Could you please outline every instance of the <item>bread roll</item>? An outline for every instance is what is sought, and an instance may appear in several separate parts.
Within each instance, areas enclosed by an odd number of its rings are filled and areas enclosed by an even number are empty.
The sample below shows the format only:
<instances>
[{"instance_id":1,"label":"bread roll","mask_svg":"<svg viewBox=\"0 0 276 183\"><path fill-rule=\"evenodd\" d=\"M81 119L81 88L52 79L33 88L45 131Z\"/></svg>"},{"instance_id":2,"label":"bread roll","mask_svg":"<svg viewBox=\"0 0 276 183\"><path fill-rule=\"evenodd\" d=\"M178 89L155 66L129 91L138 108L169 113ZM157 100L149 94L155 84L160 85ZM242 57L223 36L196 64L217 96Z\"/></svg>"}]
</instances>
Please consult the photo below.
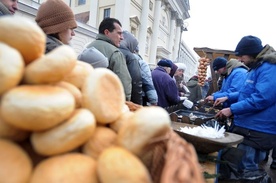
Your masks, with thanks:
<instances>
[{"instance_id":1,"label":"bread roll","mask_svg":"<svg viewBox=\"0 0 276 183\"><path fill-rule=\"evenodd\" d=\"M119 118L122 113L124 106L125 100L125 96L122 84L117 75L108 69L104 68L96 68L88 77L85 82L82 88L83 100L83 106L87 108L95 115L97 122L106 124L114 121Z\"/></svg>"},{"instance_id":2,"label":"bread roll","mask_svg":"<svg viewBox=\"0 0 276 183\"><path fill-rule=\"evenodd\" d=\"M163 136L171 129L171 121L168 112L164 109L160 107L154 106L145 107L138 110L130 117L127 125L122 126L118 132L118 136L117 143L121 146L127 149L138 156L140 156L146 148L145 147L151 143L151 141Z\"/></svg>"},{"instance_id":3,"label":"bread roll","mask_svg":"<svg viewBox=\"0 0 276 183\"><path fill-rule=\"evenodd\" d=\"M82 152L90 156L95 159L99 158L98 157L104 149L113 145L116 139L117 135L113 130L107 127L97 126L99 127L96 127L95 131L91 137L89 139L84 145L82 149Z\"/></svg>"},{"instance_id":4,"label":"bread roll","mask_svg":"<svg viewBox=\"0 0 276 183\"><path fill-rule=\"evenodd\" d=\"M75 106L75 100L72 94L67 90L57 86L43 85L20 85L10 90L3 95L1 102L1 116L4 121L18 128L33 131L45 130L54 126L60 123L69 118L74 110Z\"/></svg>"},{"instance_id":5,"label":"bread roll","mask_svg":"<svg viewBox=\"0 0 276 183\"><path fill-rule=\"evenodd\" d=\"M32 163L30 158L24 150L19 146L11 141L2 139L0 137L0 160L1 164L0 173L0 182L3 183L29 183L32 171Z\"/></svg>"},{"instance_id":6,"label":"bread roll","mask_svg":"<svg viewBox=\"0 0 276 183\"><path fill-rule=\"evenodd\" d=\"M38 165L34 170L30 183L98 183L96 172L96 162L90 157L86 155L78 153L69 153L62 155L54 156L47 159L38 164Z\"/></svg>"},{"instance_id":7,"label":"bread roll","mask_svg":"<svg viewBox=\"0 0 276 183\"><path fill-rule=\"evenodd\" d=\"M120 128L122 128L122 126L127 125L129 122L131 116L134 115L134 112L130 111L123 113L117 120L111 123L110 124L110 128L114 130L114 131L118 133Z\"/></svg>"},{"instance_id":8,"label":"bread roll","mask_svg":"<svg viewBox=\"0 0 276 183\"><path fill-rule=\"evenodd\" d=\"M45 84L57 82L61 81L66 75L72 71L76 64L76 58L77 56L74 50L70 46L66 45L63 45L56 48L55 49L44 56L34 61L26 67L24 74L23 82L27 84Z\"/></svg>"},{"instance_id":9,"label":"bread roll","mask_svg":"<svg viewBox=\"0 0 276 183\"><path fill-rule=\"evenodd\" d=\"M65 76L63 80L68 82L74 85L80 89L81 89L82 86L84 82L90 73L93 72L94 68L89 64L81 61L77 61L76 65L75 66L71 72Z\"/></svg>"},{"instance_id":10,"label":"bread roll","mask_svg":"<svg viewBox=\"0 0 276 183\"><path fill-rule=\"evenodd\" d=\"M57 83L54 85L59 86L66 89L74 96L75 100L75 106L76 108L80 108L82 106L81 102L82 104L82 94L79 88L78 88L74 85L70 83L63 81Z\"/></svg>"},{"instance_id":11,"label":"bread roll","mask_svg":"<svg viewBox=\"0 0 276 183\"><path fill-rule=\"evenodd\" d=\"M46 155L46 156L59 154L67 152L72 150L80 146L86 142L92 136L96 126L96 122L93 114L89 110L85 109L76 109L72 116L68 120L61 124L51 129L45 131L32 133L31 138L31 142L36 152L42 155Z\"/></svg>"},{"instance_id":12,"label":"bread roll","mask_svg":"<svg viewBox=\"0 0 276 183\"><path fill-rule=\"evenodd\" d=\"M110 182L119 183L152 183L151 178L148 171L142 162L134 155L125 149L120 147L117 147L113 146L115 147L110 147L104 150L98 158L97 169L98 176L101 183L112 183Z\"/></svg>"},{"instance_id":13,"label":"bread roll","mask_svg":"<svg viewBox=\"0 0 276 183\"><path fill-rule=\"evenodd\" d=\"M44 33L40 27L37 24L30 20L24 17L14 16L3 16L0 20L1 29L0 30L0 42L3 42L18 50L22 55L26 64L27 64L42 56L44 54L46 45L46 37Z\"/></svg>"},{"instance_id":14,"label":"bread roll","mask_svg":"<svg viewBox=\"0 0 276 183\"><path fill-rule=\"evenodd\" d=\"M22 57L20 53L15 49L5 44L0 42L0 91L0 96L6 91L16 86L21 80L23 76L24 68L24 62Z\"/></svg>"},{"instance_id":15,"label":"bread roll","mask_svg":"<svg viewBox=\"0 0 276 183\"><path fill-rule=\"evenodd\" d=\"M29 132L27 131L25 131L21 129L19 129L5 122L1 119L1 115L0 117L0 138L4 138L15 141L22 141L26 139L28 136L29 138Z\"/></svg>"}]
</instances>

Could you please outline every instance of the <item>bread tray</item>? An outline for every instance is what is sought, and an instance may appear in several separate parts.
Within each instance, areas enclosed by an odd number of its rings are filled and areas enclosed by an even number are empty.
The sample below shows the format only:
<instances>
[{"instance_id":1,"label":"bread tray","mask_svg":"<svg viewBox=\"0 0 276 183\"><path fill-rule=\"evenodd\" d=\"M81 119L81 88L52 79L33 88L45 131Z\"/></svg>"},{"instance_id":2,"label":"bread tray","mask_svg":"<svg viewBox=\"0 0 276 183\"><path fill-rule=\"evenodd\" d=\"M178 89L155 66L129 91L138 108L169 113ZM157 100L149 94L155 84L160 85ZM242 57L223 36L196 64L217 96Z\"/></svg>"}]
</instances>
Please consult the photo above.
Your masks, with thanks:
<instances>
[{"instance_id":1,"label":"bread tray","mask_svg":"<svg viewBox=\"0 0 276 183\"><path fill-rule=\"evenodd\" d=\"M201 137L194 135L189 134L180 131L180 127L186 127L184 126L191 127L196 127L197 125L188 124L186 123L172 122L172 127L174 131L188 142L192 144L195 148L198 153L207 154L215 152L227 147L235 145L243 141L243 136L236 134L228 132L225 132L225 137L221 138L211 138Z\"/></svg>"}]
</instances>

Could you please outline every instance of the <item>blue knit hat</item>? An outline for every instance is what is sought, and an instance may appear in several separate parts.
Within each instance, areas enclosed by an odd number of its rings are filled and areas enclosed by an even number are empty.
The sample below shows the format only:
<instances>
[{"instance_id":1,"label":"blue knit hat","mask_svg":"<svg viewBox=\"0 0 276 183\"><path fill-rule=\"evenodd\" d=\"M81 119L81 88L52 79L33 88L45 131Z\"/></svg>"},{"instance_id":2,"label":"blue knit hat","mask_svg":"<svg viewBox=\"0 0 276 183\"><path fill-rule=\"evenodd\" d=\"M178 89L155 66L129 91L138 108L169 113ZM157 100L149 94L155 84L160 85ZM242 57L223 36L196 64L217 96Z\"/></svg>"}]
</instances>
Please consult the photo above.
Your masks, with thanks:
<instances>
[{"instance_id":1,"label":"blue knit hat","mask_svg":"<svg viewBox=\"0 0 276 183\"><path fill-rule=\"evenodd\" d=\"M165 59L161 59L157 64L158 66L167 67L172 67L172 61Z\"/></svg>"},{"instance_id":2,"label":"blue knit hat","mask_svg":"<svg viewBox=\"0 0 276 183\"><path fill-rule=\"evenodd\" d=\"M235 54L236 56L249 55L257 55L261 52L263 48L261 40L257 37L249 35L250 36L244 36L240 41L237 46L235 50Z\"/></svg>"},{"instance_id":3,"label":"blue knit hat","mask_svg":"<svg viewBox=\"0 0 276 183\"><path fill-rule=\"evenodd\" d=\"M221 68L225 67L227 62L227 60L223 57L217 57L213 62L213 70L216 71L220 69Z\"/></svg>"}]
</instances>

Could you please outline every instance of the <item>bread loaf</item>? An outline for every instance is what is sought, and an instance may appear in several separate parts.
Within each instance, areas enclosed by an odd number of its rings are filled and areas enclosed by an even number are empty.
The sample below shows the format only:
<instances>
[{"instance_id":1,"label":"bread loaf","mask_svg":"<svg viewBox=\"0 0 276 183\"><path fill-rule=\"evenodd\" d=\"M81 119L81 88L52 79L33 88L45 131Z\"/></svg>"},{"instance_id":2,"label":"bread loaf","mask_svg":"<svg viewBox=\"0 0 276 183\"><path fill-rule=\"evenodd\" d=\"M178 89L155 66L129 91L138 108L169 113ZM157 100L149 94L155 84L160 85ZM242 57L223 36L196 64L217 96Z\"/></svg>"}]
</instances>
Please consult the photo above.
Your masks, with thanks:
<instances>
[{"instance_id":1,"label":"bread loaf","mask_svg":"<svg viewBox=\"0 0 276 183\"><path fill-rule=\"evenodd\" d=\"M36 131L45 130L50 128L60 123L69 118L74 110L75 106L75 100L72 94L67 90L57 86L43 85L20 85L10 90L3 95L1 101L1 116L4 121L18 128L32 131Z\"/></svg>"},{"instance_id":2,"label":"bread loaf","mask_svg":"<svg viewBox=\"0 0 276 183\"><path fill-rule=\"evenodd\" d=\"M149 107L145 107L135 111L133 115L129 119L127 125L123 125L120 129L118 133L118 137L117 141L118 145L122 146L138 156L140 156L143 151L146 150L146 146L151 143L154 139L157 139L165 135L171 129L170 125L171 121L168 114L166 110L160 107L154 106Z\"/></svg>"},{"instance_id":3,"label":"bread loaf","mask_svg":"<svg viewBox=\"0 0 276 183\"><path fill-rule=\"evenodd\" d=\"M38 164L38 165L34 170L30 183L98 183L96 172L96 162L90 157L86 155L78 153L66 153L68 154L59 155L51 157L45 160Z\"/></svg>"},{"instance_id":4,"label":"bread loaf","mask_svg":"<svg viewBox=\"0 0 276 183\"><path fill-rule=\"evenodd\" d=\"M0 138L0 160L1 164L0 173L0 182L3 183L29 183L32 171L32 163L30 158L24 150L19 146L13 142L11 141Z\"/></svg>"},{"instance_id":5,"label":"bread loaf","mask_svg":"<svg viewBox=\"0 0 276 183\"><path fill-rule=\"evenodd\" d=\"M42 155L48 156L53 155L64 153L72 150L80 146L86 142L93 134L96 126L96 122L93 114L89 110L81 108L83 109L76 109L73 114L68 120L57 126L45 131L32 133L31 138L31 142L36 152Z\"/></svg>"},{"instance_id":6,"label":"bread loaf","mask_svg":"<svg viewBox=\"0 0 276 183\"><path fill-rule=\"evenodd\" d=\"M18 50L22 55L26 64L28 64L36 59L40 57L44 54L46 45L46 38L45 34L42 30L37 24L30 20L24 17L14 16L2 16L0 20L1 29L0 30L0 42L3 42ZM15 37L16 34L16 39Z\"/></svg>"},{"instance_id":7,"label":"bread loaf","mask_svg":"<svg viewBox=\"0 0 276 183\"><path fill-rule=\"evenodd\" d=\"M6 44L0 42L0 91L0 96L6 91L18 85L21 80L23 76L24 68L24 62L22 57L20 53L15 49L11 47Z\"/></svg>"},{"instance_id":8,"label":"bread loaf","mask_svg":"<svg viewBox=\"0 0 276 183\"><path fill-rule=\"evenodd\" d=\"M139 158L138 158L127 150L123 148L114 146L106 149L102 152L98 159L97 167L97 171L99 179L101 183L112 183L110 182L119 183L150 183L152 182L148 171L144 165L140 160Z\"/></svg>"},{"instance_id":9,"label":"bread loaf","mask_svg":"<svg viewBox=\"0 0 276 183\"><path fill-rule=\"evenodd\" d=\"M77 60L76 64L72 71L66 75L63 79L65 81L70 83L74 85L78 88L81 89L82 86L84 82L90 73L93 72L94 68L90 64Z\"/></svg>"},{"instance_id":10,"label":"bread loaf","mask_svg":"<svg viewBox=\"0 0 276 183\"><path fill-rule=\"evenodd\" d=\"M24 75L23 82L26 84L45 84L57 82L61 81L68 73L70 73L76 64L76 58L77 56L74 50L69 46L67 45L63 45L56 48L52 51L42 57L37 59L27 66L25 70Z\"/></svg>"},{"instance_id":11,"label":"bread loaf","mask_svg":"<svg viewBox=\"0 0 276 183\"><path fill-rule=\"evenodd\" d=\"M83 106L91 111L95 115L97 122L105 124L110 123L116 120L122 114L125 101L125 96L122 84L117 75L108 69L104 68L96 68L88 77L85 81L82 88L83 100Z\"/></svg>"},{"instance_id":12,"label":"bread loaf","mask_svg":"<svg viewBox=\"0 0 276 183\"><path fill-rule=\"evenodd\" d=\"M107 127L99 126L97 126L93 134L89 139L84 145L82 149L82 152L90 156L96 160L103 150L113 145L116 139L117 135L113 130Z\"/></svg>"},{"instance_id":13,"label":"bread loaf","mask_svg":"<svg viewBox=\"0 0 276 183\"><path fill-rule=\"evenodd\" d=\"M66 89L74 96L75 100L75 106L76 108L80 108L82 105L82 94L79 88L78 88L74 85L68 82L62 81L59 82L54 85L59 86Z\"/></svg>"}]
</instances>

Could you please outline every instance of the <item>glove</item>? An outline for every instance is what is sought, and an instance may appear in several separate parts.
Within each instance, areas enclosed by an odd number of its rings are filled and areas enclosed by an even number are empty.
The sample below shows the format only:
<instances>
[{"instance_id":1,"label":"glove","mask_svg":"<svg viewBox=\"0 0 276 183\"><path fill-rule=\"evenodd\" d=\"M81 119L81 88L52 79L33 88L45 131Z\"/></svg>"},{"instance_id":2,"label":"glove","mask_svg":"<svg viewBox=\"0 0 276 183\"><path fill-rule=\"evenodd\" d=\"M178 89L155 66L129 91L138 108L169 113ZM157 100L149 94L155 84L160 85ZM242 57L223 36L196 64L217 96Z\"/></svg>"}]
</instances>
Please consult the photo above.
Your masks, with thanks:
<instances>
[{"instance_id":1,"label":"glove","mask_svg":"<svg viewBox=\"0 0 276 183\"><path fill-rule=\"evenodd\" d=\"M186 100L185 99L183 103L182 103L185 107L189 109L193 107L194 103L193 105L193 102L187 99Z\"/></svg>"}]
</instances>

